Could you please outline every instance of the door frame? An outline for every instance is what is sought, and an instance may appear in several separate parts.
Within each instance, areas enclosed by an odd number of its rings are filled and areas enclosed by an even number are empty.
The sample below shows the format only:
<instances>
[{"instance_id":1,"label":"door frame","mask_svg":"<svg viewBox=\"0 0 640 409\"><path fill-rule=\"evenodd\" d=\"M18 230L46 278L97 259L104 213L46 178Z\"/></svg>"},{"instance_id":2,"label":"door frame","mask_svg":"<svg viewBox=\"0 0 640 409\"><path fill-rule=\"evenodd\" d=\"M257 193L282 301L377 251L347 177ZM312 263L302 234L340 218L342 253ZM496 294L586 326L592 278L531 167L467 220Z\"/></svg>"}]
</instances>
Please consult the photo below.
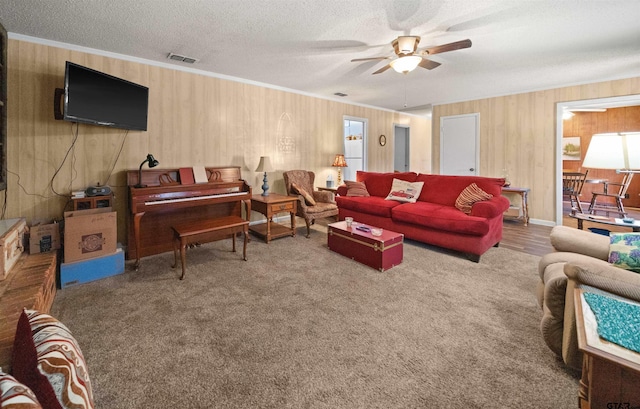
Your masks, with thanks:
<instances>
[{"instance_id":1,"label":"door frame","mask_svg":"<svg viewBox=\"0 0 640 409\"><path fill-rule=\"evenodd\" d=\"M440 117L440 130L439 134L440 154L439 173L443 175L444 157L443 128L443 121L446 119L468 117L475 117L475 152L474 175L479 175L480 152L479 153L480 133L480 112L474 113L457 115L445 116Z\"/></svg>"},{"instance_id":2,"label":"door frame","mask_svg":"<svg viewBox=\"0 0 640 409\"><path fill-rule=\"evenodd\" d=\"M345 153L344 132L345 129L344 124L345 120L356 121L363 123L363 132L362 155L363 171L366 171L368 168L368 153L367 155L368 146L367 142L368 138L368 127L369 127L367 118L356 117L347 115L343 115L342 126L342 131L341 144L342 152Z\"/></svg>"},{"instance_id":3,"label":"door frame","mask_svg":"<svg viewBox=\"0 0 640 409\"><path fill-rule=\"evenodd\" d=\"M556 143L555 166L556 170L555 175L555 191L556 201L555 199L556 208L555 212L556 216L555 225L563 225L562 185L562 148L563 126L563 113L565 109L578 108L583 108L587 105L600 105L604 108L615 108L636 105L640 105L640 94L630 95L612 97L608 97L584 100L566 101L556 103Z\"/></svg>"},{"instance_id":4,"label":"door frame","mask_svg":"<svg viewBox=\"0 0 640 409\"><path fill-rule=\"evenodd\" d=\"M400 124L394 123L394 133L393 154L394 162L393 167L395 171L395 152L397 140L396 128L401 128L405 129L405 136L404 140L405 144L405 160L410 170L411 169L410 152L411 154L410 143L411 134L410 131L410 126L405 124Z\"/></svg>"}]
</instances>

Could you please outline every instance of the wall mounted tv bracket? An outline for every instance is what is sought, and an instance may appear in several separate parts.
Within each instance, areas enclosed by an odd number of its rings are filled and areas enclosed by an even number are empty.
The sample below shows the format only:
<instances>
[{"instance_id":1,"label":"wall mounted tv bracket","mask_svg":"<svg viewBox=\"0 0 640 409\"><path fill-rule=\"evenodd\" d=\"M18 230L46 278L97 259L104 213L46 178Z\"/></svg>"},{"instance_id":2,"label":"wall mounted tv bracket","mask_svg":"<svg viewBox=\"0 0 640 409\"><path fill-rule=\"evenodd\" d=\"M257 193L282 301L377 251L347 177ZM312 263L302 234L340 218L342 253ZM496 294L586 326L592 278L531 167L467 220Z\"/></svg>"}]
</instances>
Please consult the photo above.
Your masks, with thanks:
<instances>
[{"instance_id":1,"label":"wall mounted tv bracket","mask_svg":"<svg viewBox=\"0 0 640 409\"><path fill-rule=\"evenodd\" d=\"M64 89L60 88L55 88L54 97L54 118L57 120L63 120L63 114L62 109L61 100L64 96Z\"/></svg>"}]
</instances>

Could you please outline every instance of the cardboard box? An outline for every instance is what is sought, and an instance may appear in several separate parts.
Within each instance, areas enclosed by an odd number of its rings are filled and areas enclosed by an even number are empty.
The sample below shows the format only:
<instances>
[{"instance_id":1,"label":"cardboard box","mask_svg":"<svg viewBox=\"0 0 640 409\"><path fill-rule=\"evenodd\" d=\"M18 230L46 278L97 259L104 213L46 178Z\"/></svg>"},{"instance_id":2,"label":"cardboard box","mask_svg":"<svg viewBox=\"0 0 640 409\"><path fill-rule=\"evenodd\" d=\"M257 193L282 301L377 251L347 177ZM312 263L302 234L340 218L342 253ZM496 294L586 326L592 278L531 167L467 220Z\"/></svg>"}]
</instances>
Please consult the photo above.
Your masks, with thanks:
<instances>
[{"instance_id":1,"label":"cardboard box","mask_svg":"<svg viewBox=\"0 0 640 409\"><path fill-rule=\"evenodd\" d=\"M59 249L61 247L60 234L60 223L52 223L50 224L43 224L30 227L29 242L29 250L30 254L35 254Z\"/></svg>"},{"instance_id":2,"label":"cardboard box","mask_svg":"<svg viewBox=\"0 0 640 409\"><path fill-rule=\"evenodd\" d=\"M0 253L3 255L0 258L0 281L6 279L10 271L24 251L24 237L26 230L26 218L15 218L17 219L0 220Z\"/></svg>"},{"instance_id":3,"label":"cardboard box","mask_svg":"<svg viewBox=\"0 0 640 409\"><path fill-rule=\"evenodd\" d=\"M64 215L64 262L67 263L89 259L114 253L116 251L117 237L117 213L109 207L65 212Z\"/></svg>"},{"instance_id":4,"label":"cardboard box","mask_svg":"<svg viewBox=\"0 0 640 409\"><path fill-rule=\"evenodd\" d=\"M122 248L117 248L116 252L112 254L81 261L66 263L61 263L60 270L60 283L62 289L70 286L82 284L119 274L124 273L124 252Z\"/></svg>"}]
</instances>

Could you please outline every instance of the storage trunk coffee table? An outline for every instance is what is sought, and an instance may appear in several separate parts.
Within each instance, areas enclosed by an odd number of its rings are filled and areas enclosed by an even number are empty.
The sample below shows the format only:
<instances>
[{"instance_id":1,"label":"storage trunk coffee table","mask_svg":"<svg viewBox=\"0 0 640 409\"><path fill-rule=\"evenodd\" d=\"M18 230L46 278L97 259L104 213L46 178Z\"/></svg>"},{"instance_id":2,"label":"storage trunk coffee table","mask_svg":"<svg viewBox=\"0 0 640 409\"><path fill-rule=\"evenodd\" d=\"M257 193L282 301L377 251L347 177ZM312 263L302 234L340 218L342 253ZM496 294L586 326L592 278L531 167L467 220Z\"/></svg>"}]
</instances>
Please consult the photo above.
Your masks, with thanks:
<instances>
[{"instance_id":1,"label":"storage trunk coffee table","mask_svg":"<svg viewBox=\"0 0 640 409\"><path fill-rule=\"evenodd\" d=\"M380 236L375 236L369 231L361 231L356 228L360 226L371 229L376 227L354 222L351 227L347 227L345 220L340 222L332 223L328 225L328 238L327 240L329 249L366 265L377 269L382 272L391 268L401 263L403 258L403 243L404 235L399 233L388 230L384 230Z\"/></svg>"}]
</instances>

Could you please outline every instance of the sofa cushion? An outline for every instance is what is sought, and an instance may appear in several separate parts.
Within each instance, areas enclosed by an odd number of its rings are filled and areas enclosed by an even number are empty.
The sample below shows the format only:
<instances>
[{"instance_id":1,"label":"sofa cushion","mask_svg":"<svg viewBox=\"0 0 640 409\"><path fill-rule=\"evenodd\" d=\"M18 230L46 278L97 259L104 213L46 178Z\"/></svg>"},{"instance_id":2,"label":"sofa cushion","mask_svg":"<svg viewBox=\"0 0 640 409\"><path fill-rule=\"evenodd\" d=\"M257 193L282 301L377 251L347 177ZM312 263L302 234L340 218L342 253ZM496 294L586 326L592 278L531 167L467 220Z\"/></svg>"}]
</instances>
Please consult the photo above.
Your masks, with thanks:
<instances>
[{"instance_id":1,"label":"sofa cushion","mask_svg":"<svg viewBox=\"0 0 640 409\"><path fill-rule=\"evenodd\" d=\"M401 205L401 203L396 201L389 201L377 196L361 197L355 197L337 196L336 201L339 208L346 209L357 212L383 217L391 218L391 209L397 206Z\"/></svg>"},{"instance_id":2,"label":"sofa cushion","mask_svg":"<svg viewBox=\"0 0 640 409\"><path fill-rule=\"evenodd\" d=\"M93 396L86 363L82 353L76 341L67 327L49 315L31 310L23 310L19 319L15 337L13 353L13 373L16 379L28 386L33 391L41 405L47 408L65 409L67 408L82 409L94 407Z\"/></svg>"},{"instance_id":3,"label":"sofa cushion","mask_svg":"<svg viewBox=\"0 0 640 409\"><path fill-rule=\"evenodd\" d=\"M463 190L472 183L476 183L477 186L484 191L494 196L500 196L504 182L504 178L494 178L475 176L454 176L450 175L418 174L415 181L424 181L424 186L418 201L422 201L451 206L455 206L456 199Z\"/></svg>"},{"instance_id":4,"label":"sofa cushion","mask_svg":"<svg viewBox=\"0 0 640 409\"><path fill-rule=\"evenodd\" d=\"M401 202L415 203L419 196L423 186L423 182L410 182L399 179L394 178L393 181L391 190L387 196L385 200L393 200Z\"/></svg>"},{"instance_id":5,"label":"sofa cushion","mask_svg":"<svg viewBox=\"0 0 640 409\"><path fill-rule=\"evenodd\" d=\"M371 196L386 197L390 192L394 178L411 182L416 181L417 174L414 172L398 172L382 173L362 171L357 171L356 176L357 181L365 183L367 190Z\"/></svg>"},{"instance_id":6,"label":"sofa cushion","mask_svg":"<svg viewBox=\"0 0 640 409\"><path fill-rule=\"evenodd\" d=\"M392 209L392 219L397 222L407 223L450 232L481 236L489 233L489 222L484 218L470 216L463 213L454 207L419 201L415 203L408 203L402 204Z\"/></svg>"},{"instance_id":7,"label":"sofa cushion","mask_svg":"<svg viewBox=\"0 0 640 409\"><path fill-rule=\"evenodd\" d=\"M311 193L310 193L305 189L297 184L296 182L292 182L291 185L293 191L303 196L305 203L309 206L315 206L316 202L314 198Z\"/></svg>"},{"instance_id":8,"label":"sofa cushion","mask_svg":"<svg viewBox=\"0 0 640 409\"><path fill-rule=\"evenodd\" d=\"M366 197L370 196L367 190L366 186L363 182L351 181L344 181L347 188L346 196L357 197Z\"/></svg>"},{"instance_id":9,"label":"sofa cushion","mask_svg":"<svg viewBox=\"0 0 640 409\"><path fill-rule=\"evenodd\" d=\"M474 203L491 199L494 196L480 189L475 183L472 183L464 189L459 195L455 203L455 207L467 214L471 214L471 209Z\"/></svg>"},{"instance_id":10,"label":"sofa cushion","mask_svg":"<svg viewBox=\"0 0 640 409\"><path fill-rule=\"evenodd\" d=\"M608 261L615 266L628 270L640 273L640 233L610 233L610 239L609 256Z\"/></svg>"},{"instance_id":11,"label":"sofa cushion","mask_svg":"<svg viewBox=\"0 0 640 409\"><path fill-rule=\"evenodd\" d=\"M8 374L0 372L0 408L5 409L42 409L42 406L39 404L35 395L27 386L19 382L12 376Z\"/></svg>"}]
</instances>

